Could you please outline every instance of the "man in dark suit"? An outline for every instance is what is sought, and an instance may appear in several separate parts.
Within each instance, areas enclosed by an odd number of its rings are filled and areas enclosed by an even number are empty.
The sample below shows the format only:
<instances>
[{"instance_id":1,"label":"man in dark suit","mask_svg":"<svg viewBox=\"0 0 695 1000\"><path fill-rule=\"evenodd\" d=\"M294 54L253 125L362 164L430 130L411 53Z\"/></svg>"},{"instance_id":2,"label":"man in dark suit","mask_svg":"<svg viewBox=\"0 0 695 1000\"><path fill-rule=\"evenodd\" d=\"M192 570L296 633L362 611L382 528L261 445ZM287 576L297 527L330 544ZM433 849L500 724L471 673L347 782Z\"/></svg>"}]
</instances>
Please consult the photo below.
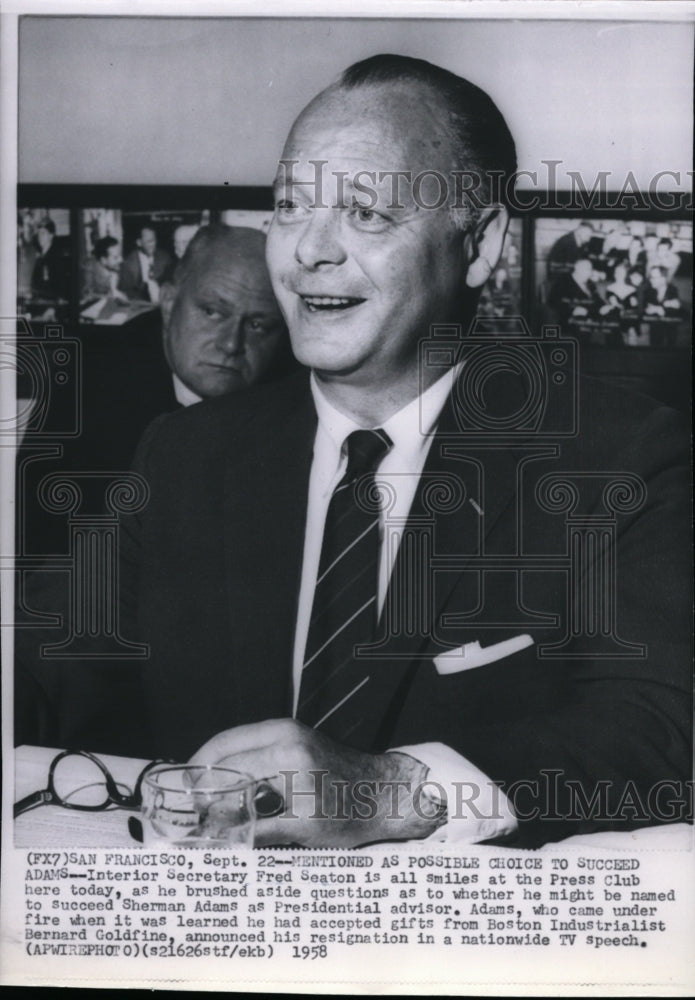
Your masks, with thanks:
<instances>
[{"instance_id":1,"label":"man in dark suit","mask_svg":"<svg viewBox=\"0 0 695 1000\"><path fill-rule=\"evenodd\" d=\"M155 302L159 302L159 291L161 282L171 263L171 257L166 251L158 248L156 232L150 225L143 225L139 231L134 249L122 261L119 287L129 298Z\"/></svg>"},{"instance_id":2,"label":"man in dark suit","mask_svg":"<svg viewBox=\"0 0 695 1000\"><path fill-rule=\"evenodd\" d=\"M67 299L68 285L65 260L56 238L56 226L52 219L46 217L38 224L36 235L40 253L34 264L31 281L32 297L44 304Z\"/></svg>"},{"instance_id":3,"label":"man in dark suit","mask_svg":"<svg viewBox=\"0 0 695 1000\"><path fill-rule=\"evenodd\" d=\"M296 357L313 372L240 396L214 400L155 422L142 440L135 466L148 484L150 503L123 524L121 613L126 636L150 644L143 675L145 728L141 740L132 732L132 751L226 764L272 780L287 802L283 814L257 823L257 842L344 846L392 839L513 837L528 846L602 826L622 828L664 818L621 809L627 788L646 802L655 783L688 778L688 672L679 633L682 617L682 441L671 415L642 400L629 404L595 383L578 390L568 343L469 331L478 295L502 253L507 213L483 183L466 204L455 200L451 170L510 176L515 170L514 144L498 109L478 87L422 61L383 55L353 66L304 110L289 135L276 181L276 209L268 240L268 265Z\"/></svg>"},{"instance_id":4,"label":"man in dark suit","mask_svg":"<svg viewBox=\"0 0 695 1000\"><path fill-rule=\"evenodd\" d=\"M155 752L183 757L204 742L194 761L222 761L258 776L291 772L293 792L285 815L258 823L259 843L343 844L429 835L445 822L449 836L514 835L527 845L600 826L626 826L621 801L632 781L644 798L657 781L688 777L687 675L678 636L677 596L662 560L679 564L679 437L670 416L593 384L581 388L578 433L567 346L465 337L480 288L499 259L506 226L505 208L491 203L433 206L436 192L413 184L393 196L394 171L429 179L452 168L514 170L514 145L499 112L477 88L419 61L381 56L354 67L309 105L290 132L276 182L276 209L268 240L269 268L298 359L314 373L251 396L205 406L154 425L141 445L137 466L151 488L150 506L126 525L125 564L136 569L123 594L152 653L143 678ZM461 334L424 364L420 350L434 324L463 324ZM550 363L539 409L527 387L532 358ZM393 813L394 788L420 786L428 778L438 783L419 802L406 796L398 820ZM354 809L359 781L373 782L370 819ZM454 107L471 132L449 132ZM601 811L588 809L597 787L607 792ZM467 812L456 807L465 790L475 799ZM319 204L315 164L326 166ZM383 500L379 514L367 501L376 488ZM626 816L633 823L657 821L652 813ZM376 553L362 546L380 528ZM605 562L594 547L616 546ZM373 459L351 474L368 450ZM359 170L363 187L348 187Z\"/></svg>"},{"instance_id":5,"label":"man in dark suit","mask_svg":"<svg viewBox=\"0 0 695 1000\"><path fill-rule=\"evenodd\" d=\"M105 343L88 338L82 345L82 377L80 381L81 432L76 438L64 440L61 460L47 463L23 454L19 466L24 496L36 498L39 481L50 472L126 471L130 466L139 439L155 416L215 396L238 391L259 382L280 377L294 368L286 327L273 293L265 261L265 235L257 230L218 224L201 229L170 282L162 287L161 322L156 314L125 326L117 341ZM33 514L24 526L22 550L41 555L65 549L65 522L35 504ZM101 241L103 253L119 258L117 242L107 237Z\"/></svg>"}]
</instances>

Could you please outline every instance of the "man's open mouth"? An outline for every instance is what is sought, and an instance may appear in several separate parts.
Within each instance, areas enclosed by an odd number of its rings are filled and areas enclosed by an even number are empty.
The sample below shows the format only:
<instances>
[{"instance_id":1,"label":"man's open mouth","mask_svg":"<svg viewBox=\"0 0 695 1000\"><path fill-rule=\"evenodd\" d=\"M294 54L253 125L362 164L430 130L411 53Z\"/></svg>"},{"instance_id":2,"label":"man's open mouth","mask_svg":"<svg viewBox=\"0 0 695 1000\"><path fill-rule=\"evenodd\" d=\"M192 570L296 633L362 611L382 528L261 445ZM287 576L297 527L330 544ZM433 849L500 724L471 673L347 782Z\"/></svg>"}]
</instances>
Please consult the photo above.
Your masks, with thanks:
<instances>
[{"instance_id":1,"label":"man's open mouth","mask_svg":"<svg viewBox=\"0 0 695 1000\"><path fill-rule=\"evenodd\" d=\"M343 311L349 309L358 305L365 301L363 298L340 296L299 295L304 303L311 312L328 311Z\"/></svg>"}]
</instances>

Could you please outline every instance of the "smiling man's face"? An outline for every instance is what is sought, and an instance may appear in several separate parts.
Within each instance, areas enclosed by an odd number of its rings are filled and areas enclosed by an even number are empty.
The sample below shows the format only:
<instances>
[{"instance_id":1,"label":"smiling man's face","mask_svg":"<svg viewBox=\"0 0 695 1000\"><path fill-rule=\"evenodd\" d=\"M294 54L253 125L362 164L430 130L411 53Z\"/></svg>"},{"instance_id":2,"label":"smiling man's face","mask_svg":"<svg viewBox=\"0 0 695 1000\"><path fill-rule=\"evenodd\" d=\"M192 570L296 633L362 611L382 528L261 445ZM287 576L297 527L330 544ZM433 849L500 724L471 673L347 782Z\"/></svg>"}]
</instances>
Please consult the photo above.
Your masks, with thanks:
<instances>
[{"instance_id":1,"label":"smiling man's face","mask_svg":"<svg viewBox=\"0 0 695 1000\"><path fill-rule=\"evenodd\" d=\"M454 226L446 204L437 209L418 208L411 183L400 181L397 199L393 199L394 171L409 171L413 177L429 169L450 178L454 162L441 102L428 87L410 84L386 84L346 89L334 88L319 96L298 119L285 146L282 163L293 165L281 167L275 184L276 207L268 237L267 258L275 293L288 323L293 351L300 362L313 368L323 380L341 380L380 391L418 371L418 341L429 334L430 324L458 321L465 273L464 237ZM419 203L435 204L441 187L432 177L419 188ZM317 175L316 161L324 161L320 199L314 182ZM355 182L361 181L371 193L360 192ZM379 184L378 173L390 172Z\"/></svg>"},{"instance_id":2,"label":"smiling man's face","mask_svg":"<svg viewBox=\"0 0 695 1000\"><path fill-rule=\"evenodd\" d=\"M164 351L170 367L189 388L203 398L227 394L257 382L266 374L274 362L286 335L284 323L272 290L263 255L263 241L258 233L258 241L248 240L238 246L231 247L221 242L215 243L198 259L178 291L164 333Z\"/></svg>"}]
</instances>

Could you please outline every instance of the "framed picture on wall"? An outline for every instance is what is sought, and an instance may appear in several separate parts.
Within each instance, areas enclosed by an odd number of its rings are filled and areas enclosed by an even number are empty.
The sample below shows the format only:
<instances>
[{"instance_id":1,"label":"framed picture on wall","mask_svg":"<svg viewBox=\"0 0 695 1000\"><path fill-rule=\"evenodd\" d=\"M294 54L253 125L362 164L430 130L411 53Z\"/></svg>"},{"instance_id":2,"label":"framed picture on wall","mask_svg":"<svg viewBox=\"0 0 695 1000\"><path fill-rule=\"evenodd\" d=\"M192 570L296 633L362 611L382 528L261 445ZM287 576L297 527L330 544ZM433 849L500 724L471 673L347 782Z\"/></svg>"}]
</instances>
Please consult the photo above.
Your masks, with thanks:
<instances>
[{"instance_id":1,"label":"framed picture on wall","mask_svg":"<svg viewBox=\"0 0 695 1000\"><path fill-rule=\"evenodd\" d=\"M212 218L211 209L152 210L109 208L91 208L80 211L79 242L80 276L79 311L80 322L104 325L122 325L132 319L157 308L162 285L172 280L177 263L183 256L190 241L201 226L209 224Z\"/></svg>"},{"instance_id":2,"label":"framed picture on wall","mask_svg":"<svg viewBox=\"0 0 695 1000\"><path fill-rule=\"evenodd\" d=\"M687 350L691 344L692 298L691 274L693 243L692 222L676 219L648 221L627 214L610 218L587 217L578 219L544 216L535 220L534 273L537 313L543 323L559 323L564 333L576 336L585 347L672 349Z\"/></svg>"},{"instance_id":3,"label":"framed picture on wall","mask_svg":"<svg viewBox=\"0 0 695 1000\"><path fill-rule=\"evenodd\" d=\"M17 307L18 315L34 321L61 322L66 319L69 305L70 289L73 256L71 238L70 213L68 208L23 207L18 209L17 228Z\"/></svg>"}]
</instances>

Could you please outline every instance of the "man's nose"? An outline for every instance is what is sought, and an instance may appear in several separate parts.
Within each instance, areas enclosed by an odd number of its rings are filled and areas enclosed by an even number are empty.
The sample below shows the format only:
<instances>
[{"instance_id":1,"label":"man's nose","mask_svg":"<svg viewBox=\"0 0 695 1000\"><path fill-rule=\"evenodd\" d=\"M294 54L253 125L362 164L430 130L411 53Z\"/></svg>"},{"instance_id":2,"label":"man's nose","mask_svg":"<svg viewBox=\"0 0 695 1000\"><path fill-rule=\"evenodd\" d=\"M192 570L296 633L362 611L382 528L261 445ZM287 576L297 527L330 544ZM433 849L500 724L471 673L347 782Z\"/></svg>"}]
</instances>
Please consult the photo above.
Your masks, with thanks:
<instances>
[{"instance_id":1,"label":"man's nose","mask_svg":"<svg viewBox=\"0 0 695 1000\"><path fill-rule=\"evenodd\" d=\"M243 323L241 317L234 317L229 318L220 328L216 339L219 347L225 353L229 355L235 355L243 353L244 347L244 336Z\"/></svg>"},{"instance_id":2,"label":"man's nose","mask_svg":"<svg viewBox=\"0 0 695 1000\"><path fill-rule=\"evenodd\" d=\"M323 208L313 210L303 228L295 249L295 259L307 269L315 269L325 265L341 265L346 259L347 255L341 237L341 213L338 209Z\"/></svg>"}]
</instances>

